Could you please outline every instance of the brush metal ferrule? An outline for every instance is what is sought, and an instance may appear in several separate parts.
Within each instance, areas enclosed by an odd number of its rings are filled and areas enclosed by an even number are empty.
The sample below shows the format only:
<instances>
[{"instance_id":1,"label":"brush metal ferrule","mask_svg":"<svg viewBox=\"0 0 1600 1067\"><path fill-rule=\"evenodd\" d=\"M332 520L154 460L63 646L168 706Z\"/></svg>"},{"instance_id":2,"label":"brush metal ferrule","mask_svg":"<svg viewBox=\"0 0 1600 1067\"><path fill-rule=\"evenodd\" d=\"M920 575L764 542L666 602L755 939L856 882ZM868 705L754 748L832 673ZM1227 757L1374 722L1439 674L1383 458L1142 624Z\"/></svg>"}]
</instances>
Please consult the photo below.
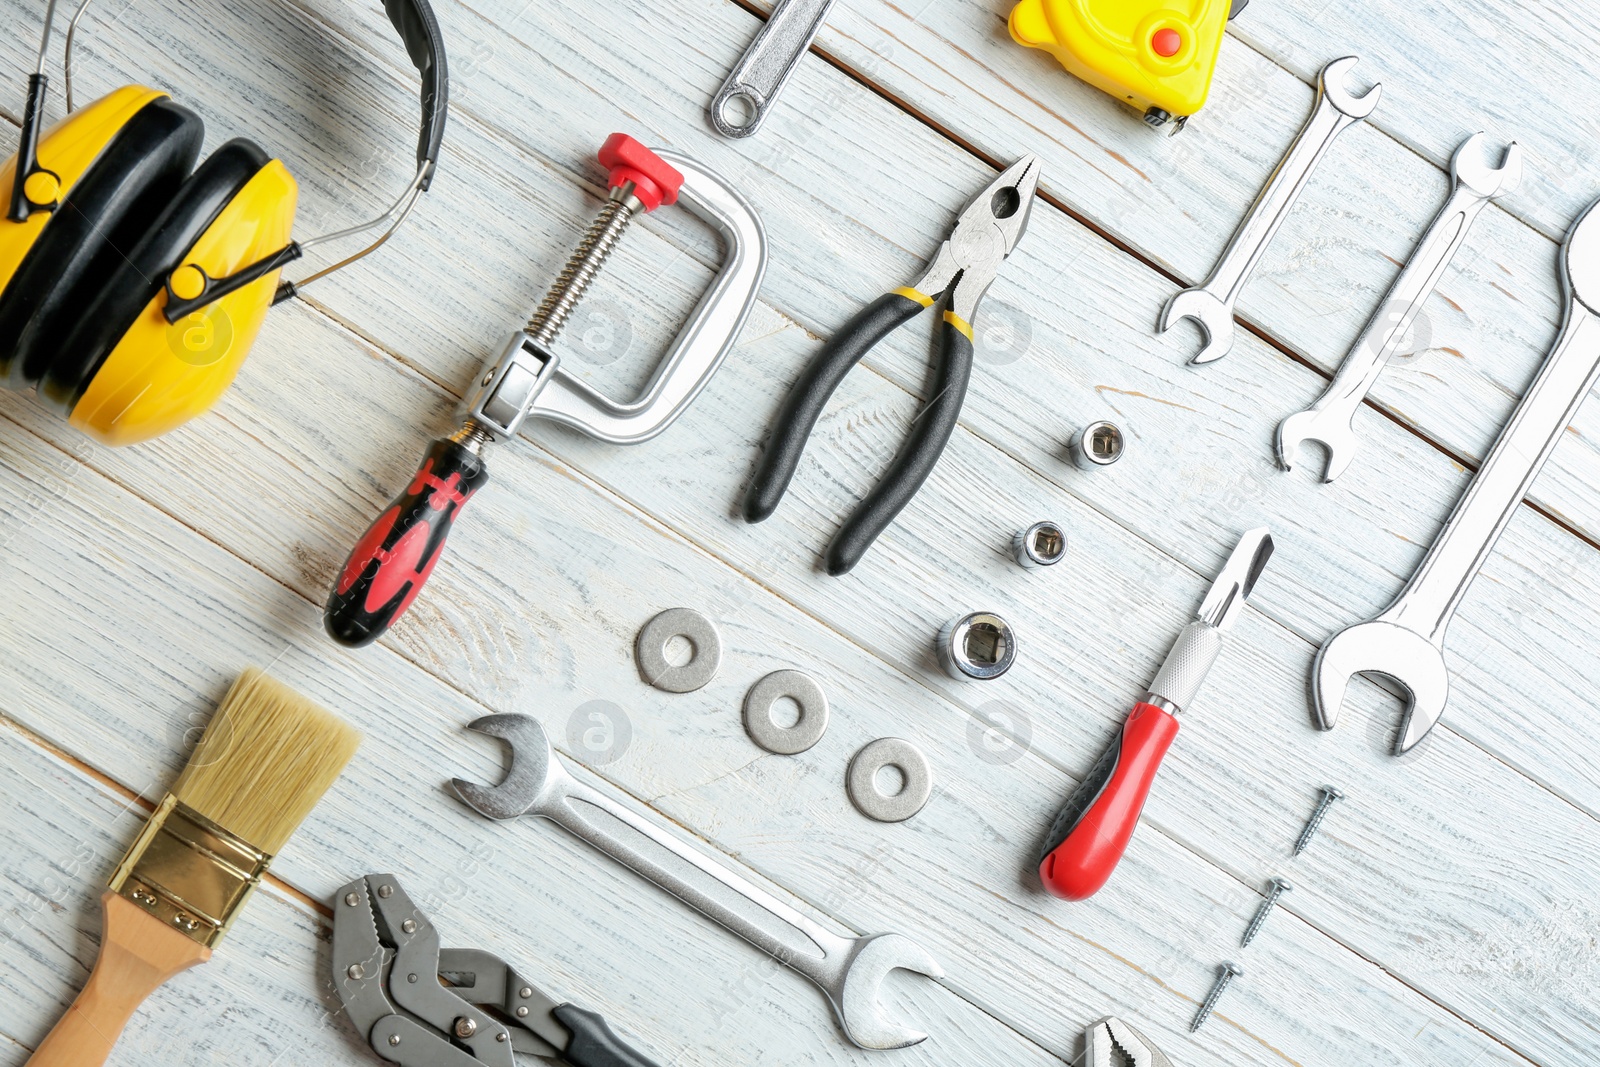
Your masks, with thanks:
<instances>
[{"instance_id":1,"label":"brush metal ferrule","mask_svg":"<svg viewBox=\"0 0 1600 1067\"><path fill-rule=\"evenodd\" d=\"M175 795L167 793L109 881L109 888L203 946L212 947L222 938L267 869L273 858L180 802Z\"/></svg>"}]
</instances>

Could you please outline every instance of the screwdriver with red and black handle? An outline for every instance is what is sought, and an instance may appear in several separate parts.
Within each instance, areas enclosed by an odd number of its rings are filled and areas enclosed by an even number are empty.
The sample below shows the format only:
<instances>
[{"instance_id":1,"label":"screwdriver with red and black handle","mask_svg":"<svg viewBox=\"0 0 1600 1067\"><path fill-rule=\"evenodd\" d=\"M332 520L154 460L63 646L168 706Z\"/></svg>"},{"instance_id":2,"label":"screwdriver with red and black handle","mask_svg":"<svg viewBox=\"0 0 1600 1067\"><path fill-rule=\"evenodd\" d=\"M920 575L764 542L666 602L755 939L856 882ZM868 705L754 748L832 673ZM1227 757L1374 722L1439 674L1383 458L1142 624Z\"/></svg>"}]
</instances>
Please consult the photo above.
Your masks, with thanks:
<instances>
[{"instance_id":1,"label":"screwdriver with red and black handle","mask_svg":"<svg viewBox=\"0 0 1600 1067\"><path fill-rule=\"evenodd\" d=\"M1221 648L1224 633L1232 627L1272 554L1274 544L1267 527L1245 532L1211 587L1195 618L1179 635L1146 693L1129 715L1118 734L1067 801L1052 826L1040 858L1039 875L1047 891L1072 900L1084 900L1104 886L1128 845L1162 759L1180 729L1177 716L1193 702Z\"/></svg>"}]
</instances>

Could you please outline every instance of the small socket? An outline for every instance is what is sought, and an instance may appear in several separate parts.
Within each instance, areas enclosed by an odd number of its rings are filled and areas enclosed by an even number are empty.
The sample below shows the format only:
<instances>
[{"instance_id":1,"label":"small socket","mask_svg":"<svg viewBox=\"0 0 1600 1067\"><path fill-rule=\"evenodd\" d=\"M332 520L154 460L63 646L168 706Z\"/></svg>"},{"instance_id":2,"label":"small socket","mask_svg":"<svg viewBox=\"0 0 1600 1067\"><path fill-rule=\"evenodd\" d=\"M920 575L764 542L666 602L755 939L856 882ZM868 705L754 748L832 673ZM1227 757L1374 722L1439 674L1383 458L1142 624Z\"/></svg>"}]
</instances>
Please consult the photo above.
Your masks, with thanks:
<instances>
[{"instance_id":1,"label":"small socket","mask_svg":"<svg viewBox=\"0 0 1600 1067\"><path fill-rule=\"evenodd\" d=\"M1013 540L1013 547L1016 560L1025 570L1051 566L1059 562L1064 558L1067 548L1067 538L1061 527L1054 522L1045 521L1034 524L1016 534Z\"/></svg>"},{"instance_id":2,"label":"small socket","mask_svg":"<svg viewBox=\"0 0 1600 1067\"><path fill-rule=\"evenodd\" d=\"M1080 469L1091 471L1112 465L1121 458L1125 450L1125 438L1119 427L1107 421L1099 421L1089 425L1076 435L1071 444L1071 451L1075 463Z\"/></svg>"},{"instance_id":3,"label":"small socket","mask_svg":"<svg viewBox=\"0 0 1600 1067\"><path fill-rule=\"evenodd\" d=\"M1013 629L1000 616L986 612L976 612L953 619L940 630L937 641L940 661L950 675L957 680L991 680L1004 674L1015 663L1017 643Z\"/></svg>"}]
</instances>

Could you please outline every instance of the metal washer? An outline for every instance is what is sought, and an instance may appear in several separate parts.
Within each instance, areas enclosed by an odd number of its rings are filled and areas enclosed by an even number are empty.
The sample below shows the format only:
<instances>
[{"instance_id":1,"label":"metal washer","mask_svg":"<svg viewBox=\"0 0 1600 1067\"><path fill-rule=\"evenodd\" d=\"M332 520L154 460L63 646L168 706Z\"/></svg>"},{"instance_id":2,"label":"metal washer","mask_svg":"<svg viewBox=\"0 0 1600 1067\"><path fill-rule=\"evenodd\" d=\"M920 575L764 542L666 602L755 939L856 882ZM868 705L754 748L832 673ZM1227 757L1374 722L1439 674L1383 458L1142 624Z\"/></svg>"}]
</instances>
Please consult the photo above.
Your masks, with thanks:
<instances>
[{"instance_id":1,"label":"metal washer","mask_svg":"<svg viewBox=\"0 0 1600 1067\"><path fill-rule=\"evenodd\" d=\"M828 727L829 711L826 694L812 677L798 670L786 669L768 674L752 686L745 699L743 713L744 726L752 741L765 750L774 754L791 755L806 751L819 742ZM800 718L792 727L781 727L774 722L771 714L774 703L785 697L794 699L800 708Z\"/></svg>"},{"instance_id":2,"label":"metal washer","mask_svg":"<svg viewBox=\"0 0 1600 1067\"><path fill-rule=\"evenodd\" d=\"M863 747L852 759L847 774L847 790L852 801L861 813L880 822L899 822L909 819L920 811L931 796L932 780L931 768L924 754L913 744L903 739L890 737L876 740ZM878 791L876 779L879 770L892 765L900 770L905 780L903 789L891 798Z\"/></svg>"},{"instance_id":3,"label":"metal washer","mask_svg":"<svg viewBox=\"0 0 1600 1067\"><path fill-rule=\"evenodd\" d=\"M698 690L714 678L720 666L722 651L719 634L711 620L697 610L679 607L666 610L651 619L639 632L636 643L636 658L642 678L652 686L667 692L682 693ZM682 636L694 646L692 658L681 666L670 664L665 657L665 646L674 636Z\"/></svg>"}]
</instances>

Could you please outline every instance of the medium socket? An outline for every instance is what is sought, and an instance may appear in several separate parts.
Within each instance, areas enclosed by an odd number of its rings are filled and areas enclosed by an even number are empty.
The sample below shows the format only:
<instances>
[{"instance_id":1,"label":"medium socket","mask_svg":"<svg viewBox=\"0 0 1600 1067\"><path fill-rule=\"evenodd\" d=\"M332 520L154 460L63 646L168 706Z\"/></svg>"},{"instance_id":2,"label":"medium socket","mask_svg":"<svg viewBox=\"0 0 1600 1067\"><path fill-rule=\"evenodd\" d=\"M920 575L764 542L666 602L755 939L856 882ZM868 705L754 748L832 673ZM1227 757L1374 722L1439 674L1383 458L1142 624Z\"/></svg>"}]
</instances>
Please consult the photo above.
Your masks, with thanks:
<instances>
[{"instance_id":1,"label":"medium socket","mask_svg":"<svg viewBox=\"0 0 1600 1067\"><path fill-rule=\"evenodd\" d=\"M1034 524L1018 532L1013 539L1013 551L1018 564L1027 570L1051 566L1059 562L1064 558L1067 548L1067 538L1061 527L1054 522L1044 521Z\"/></svg>"},{"instance_id":2,"label":"medium socket","mask_svg":"<svg viewBox=\"0 0 1600 1067\"><path fill-rule=\"evenodd\" d=\"M1013 665L1017 652L1016 636L1010 625L997 615L987 612L975 612L952 619L939 632L937 642L939 658L946 671L956 680L990 680L1000 677Z\"/></svg>"},{"instance_id":3,"label":"medium socket","mask_svg":"<svg viewBox=\"0 0 1600 1067\"><path fill-rule=\"evenodd\" d=\"M1122 457L1126 447L1125 437L1119 427L1107 421L1098 421L1087 426L1074 437L1071 443L1071 451L1074 462L1081 470L1092 471L1112 465Z\"/></svg>"}]
</instances>

